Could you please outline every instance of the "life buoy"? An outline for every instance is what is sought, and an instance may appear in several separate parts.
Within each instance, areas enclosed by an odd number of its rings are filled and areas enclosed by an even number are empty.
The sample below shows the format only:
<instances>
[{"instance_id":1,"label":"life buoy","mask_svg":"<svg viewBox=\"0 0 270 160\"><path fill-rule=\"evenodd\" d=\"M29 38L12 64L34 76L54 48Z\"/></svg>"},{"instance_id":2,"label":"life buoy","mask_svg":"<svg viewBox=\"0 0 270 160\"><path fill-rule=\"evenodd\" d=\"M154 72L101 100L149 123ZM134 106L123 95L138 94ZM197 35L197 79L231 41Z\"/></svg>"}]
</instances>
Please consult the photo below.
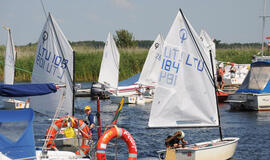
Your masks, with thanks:
<instances>
[{"instance_id":1,"label":"life buoy","mask_svg":"<svg viewBox=\"0 0 270 160\"><path fill-rule=\"evenodd\" d=\"M87 144L87 140L89 140L89 135L91 140L92 140L92 136L90 132L89 134L89 129L87 125L83 122L84 121L76 118L77 117L65 116L65 117L61 117L61 118L56 120L48 129L46 133L46 138L48 138L47 147L47 148L52 149L57 149L54 142L55 137L57 133L58 132L59 132L62 127L67 127L68 121L69 120L70 120L72 127L77 128L80 132L83 138L82 143L79 150L75 153L78 155L80 155L85 156L89 151L89 145Z\"/></svg>"},{"instance_id":2,"label":"life buoy","mask_svg":"<svg viewBox=\"0 0 270 160\"><path fill-rule=\"evenodd\" d=\"M96 154L97 160L106 160L106 155L105 153L107 145L111 139L116 138L116 137L119 138L119 137L123 140L124 140L128 147L129 155L128 160L137 160L137 149L135 141L130 133L124 129L116 127L111 128L104 133L100 138L98 141L96 149Z\"/></svg>"}]
</instances>

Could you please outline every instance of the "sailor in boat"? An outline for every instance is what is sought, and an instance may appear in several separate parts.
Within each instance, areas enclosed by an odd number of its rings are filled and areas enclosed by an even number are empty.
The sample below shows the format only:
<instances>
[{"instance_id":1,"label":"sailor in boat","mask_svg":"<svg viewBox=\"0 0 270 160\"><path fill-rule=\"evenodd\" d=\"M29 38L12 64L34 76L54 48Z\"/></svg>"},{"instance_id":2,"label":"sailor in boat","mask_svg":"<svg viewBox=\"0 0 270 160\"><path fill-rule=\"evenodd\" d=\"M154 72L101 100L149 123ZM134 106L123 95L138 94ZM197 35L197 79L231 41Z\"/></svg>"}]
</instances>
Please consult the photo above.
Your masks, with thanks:
<instances>
[{"instance_id":1,"label":"sailor in boat","mask_svg":"<svg viewBox=\"0 0 270 160\"><path fill-rule=\"evenodd\" d=\"M136 88L137 95L138 93L138 98L141 100L143 100L143 96L145 91L141 84L139 84L139 88L137 90Z\"/></svg>"},{"instance_id":2,"label":"sailor in boat","mask_svg":"<svg viewBox=\"0 0 270 160\"><path fill-rule=\"evenodd\" d=\"M223 73L224 72L223 70L223 66L222 62L219 66L218 72L217 75L218 88L222 90L223 90L224 86Z\"/></svg>"},{"instance_id":3,"label":"sailor in boat","mask_svg":"<svg viewBox=\"0 0 270 160\"><path fill-rule=\"evenodd\" d=\"M88 119L84 122L88 125L89 125L89 128L92 134L93 134L93 129L95 125L94 122L94 114L93 116L91 108L88 104L86 107L85 105L84 111L87 116L86 119Z\"/></svg>"},{"instance_id":4,"label":"sailor in boat","mask_svg":"<svg viewBox=\"0 0 270 160\"><path fill-rule=\"evenodd\" d=\"M175 132L173 136L169 135L165 140L165 144L167 148L184 148L186 144L187 146L188 142L184 140L184 136L185 136L184 132L180 130L180 131ZM182 143L179 142L181 141Z\"/></svg>"},{"instance_id":5,"label":"sailor in boat","mask_svg":"<svg viewBox=\"0 0 270 160\"><path fill-rule=\"evenodd\" d=\"M236 69L233 62L232 64L231 62L230 72L229 70L231 77L231 78L235 78Z\"/></svg>"},{"instance_id":6,"label":"sailor in boat","mask_svg":"<svg viewBox=\"0 0 270 160\"><path fill-rule=\"evenodd\" d=\"M152 93L149 87L148 86L143 94L145 96L152 96Z\"/></svg>"}]
</instances>

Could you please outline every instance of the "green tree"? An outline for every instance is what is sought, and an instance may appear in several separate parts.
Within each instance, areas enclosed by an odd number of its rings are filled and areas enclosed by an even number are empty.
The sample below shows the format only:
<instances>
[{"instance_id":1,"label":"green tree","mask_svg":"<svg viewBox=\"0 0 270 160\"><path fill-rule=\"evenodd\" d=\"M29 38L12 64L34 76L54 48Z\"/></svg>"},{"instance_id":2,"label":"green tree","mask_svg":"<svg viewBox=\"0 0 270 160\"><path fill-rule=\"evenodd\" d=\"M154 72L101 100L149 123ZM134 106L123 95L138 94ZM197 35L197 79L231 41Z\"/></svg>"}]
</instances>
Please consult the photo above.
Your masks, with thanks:
<instances>
[{"instance_id":1,"label":"green tree","mask_svg":"<svg viewBox=\"0 0 270 160\"><path fill-rule=\"evenodd\" d=\"M122 30L118 30L117 29L116 34L114 37L115 42L116 40L116 45L121 48L127 48L136 47L137 45L136 41L133 39L135 39L132 33L128 32L127 30L121 29Z\"/></svg>"}]
</instances>

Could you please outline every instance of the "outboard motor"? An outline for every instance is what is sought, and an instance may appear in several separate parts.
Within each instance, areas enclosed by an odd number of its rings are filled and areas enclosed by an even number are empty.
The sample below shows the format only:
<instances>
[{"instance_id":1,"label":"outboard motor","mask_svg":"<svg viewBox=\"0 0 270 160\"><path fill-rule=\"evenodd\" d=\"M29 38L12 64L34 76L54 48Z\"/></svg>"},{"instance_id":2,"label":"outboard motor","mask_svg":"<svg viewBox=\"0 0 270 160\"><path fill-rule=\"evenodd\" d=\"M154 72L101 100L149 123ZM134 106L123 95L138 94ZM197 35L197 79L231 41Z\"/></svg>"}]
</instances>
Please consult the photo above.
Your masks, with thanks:
<instances>
[{"instance_id":1,"label":"outboard motor","mask_svg":"<svg viewBox=\"0 0 270 160\"><path fill-rule=\"evenodd\" d=\"M100 97L100 99L105 99L110 97L107 95L106 94L105 86L104 85L97 82L93 82L91 88L91 97L96 98L96 97Z\"/></svg>"}]
</instances>

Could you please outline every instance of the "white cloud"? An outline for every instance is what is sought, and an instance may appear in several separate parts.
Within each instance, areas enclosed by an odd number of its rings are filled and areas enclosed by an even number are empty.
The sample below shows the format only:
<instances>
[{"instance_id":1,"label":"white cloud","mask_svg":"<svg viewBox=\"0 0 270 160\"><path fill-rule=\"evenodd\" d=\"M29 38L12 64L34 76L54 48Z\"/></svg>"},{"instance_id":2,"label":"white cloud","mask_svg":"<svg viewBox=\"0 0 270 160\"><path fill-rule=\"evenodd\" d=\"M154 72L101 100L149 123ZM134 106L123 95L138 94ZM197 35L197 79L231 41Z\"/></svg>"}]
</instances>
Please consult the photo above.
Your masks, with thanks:
<instances>
[{"instance_id":1,"label":"white cloud","mask_svg":"<svg viewBox=\"0 0 270 160\"><path fill-rule=\"evenodd\" d=\"M132 8L132 4L127 0L112 0L114 4L118 7L122 8L131 9Z\"/></svg>"}]
</instances>

